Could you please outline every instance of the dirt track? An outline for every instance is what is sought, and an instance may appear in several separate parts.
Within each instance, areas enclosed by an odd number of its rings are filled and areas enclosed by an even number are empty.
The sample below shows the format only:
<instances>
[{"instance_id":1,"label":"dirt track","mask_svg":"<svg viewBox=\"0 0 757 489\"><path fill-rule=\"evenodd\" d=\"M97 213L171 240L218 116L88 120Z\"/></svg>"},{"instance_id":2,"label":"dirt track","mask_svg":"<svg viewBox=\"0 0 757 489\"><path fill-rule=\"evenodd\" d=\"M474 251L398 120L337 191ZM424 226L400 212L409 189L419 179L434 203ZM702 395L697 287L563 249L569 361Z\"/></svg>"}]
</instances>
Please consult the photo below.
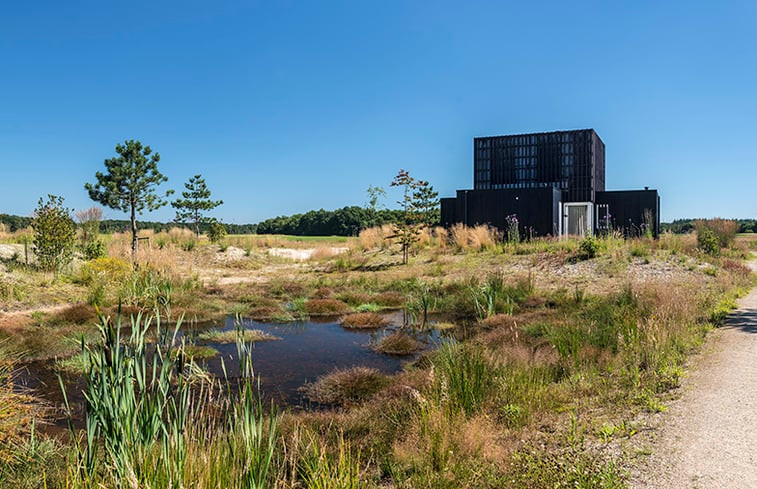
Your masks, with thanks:
<instances>
[{"instance_id":1,"label":"dirt track","mask_svg":"<svg viewBox=\"0 0 757 489\"><path fill-rule=\"evenodd\" d=\"M739 302L739 309L732 314L725 326L717 330L708 341L708 351L700 357L688 380L682 397L671 405L665 416L662 428L649 460L633 475L630 486L634 488L708 488L757 488L757 288ZM749 264L757 272L757 260Z\"/></svg>"}]
</instances>

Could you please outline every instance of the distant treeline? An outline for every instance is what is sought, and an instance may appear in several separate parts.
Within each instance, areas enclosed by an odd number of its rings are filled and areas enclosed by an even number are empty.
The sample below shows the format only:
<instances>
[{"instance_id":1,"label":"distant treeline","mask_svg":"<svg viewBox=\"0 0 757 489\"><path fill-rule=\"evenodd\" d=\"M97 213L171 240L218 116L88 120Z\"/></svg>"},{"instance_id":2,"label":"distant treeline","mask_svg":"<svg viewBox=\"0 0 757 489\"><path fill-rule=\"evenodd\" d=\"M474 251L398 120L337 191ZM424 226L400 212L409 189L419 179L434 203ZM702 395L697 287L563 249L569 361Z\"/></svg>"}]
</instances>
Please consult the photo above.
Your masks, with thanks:
<instances>
[{"instance_id":1,"label":"distant treeline","mask_svg":"<svg viewBox=\"0 0 757 489\"><path fill-rule=\"evenodd\" d=\"M678 219L668 223L661 223L661 227L662 231L669 231L678 234L682 234L692 232L694 229L694 222L698 219ZM757 232L757 220L753 219L739 219L735 220L739 225L738 233L742 233Z\"/></svg>"},{"instance_id":2,"label":"distant treeline","mask_svg":"<svg viewBox=\"0 0 757 489\"><path fill-rule=\"evenodd\" d=\"M126 220L117 220L107 219L100 222L100 232L104 233L123 232L130 231L130 221ZM167 231L172 228L179 227L186 227L192 229L192 226L174 222L169 222L165 223L159 222L143 221L139 220L137 224L138 229L151 229L156 232ZM255 234L257 225L253 224L235 224L223 223L229 234ZM206 233L212 224L209 223L199 223L201 233Z\"/></svg>"},{"instance_id":3,"label":"distant treeline","mask_svg":"<svg viewBox=\"0 0 757 489\"><path fill-rule=\"evenodd\" d=\"M28 217L4 214L0 214L0 224L7 226L9 231L14 232L17 230L26 228L31 225L32 218ZM126 220L105 219L100 222L100 233L126 232L130 230L130 221ZM175 227L191 227L174 222L169 222L165 223L161 222L143 221L138 222L138 229L151 229L157 232L166 231ZM253 224L233 224L223 223L229 234L255 234L257 225ZM206 232L211 225L207 223L201 223L200 228L201 232Z\"/></svg>"},{"instance_id":4,"label":"distant treeline","mask_svg":"<svg viewBox=\"0 0 757 489\"><path fill-rule=\"evenodd\" d=\"M379 210L354 206L349 206L331 211L321 209L288 216L280 216L265 220L257 224L224 224L229 234L280 234L310 236L351 236L356 235L363 229L390 223L401 218L401 211L383 209ZM5 224L10 232L31 226L31 218L0 213L0 223ZM105 219L100 222L100 233L126 232L130 230L130 224L128 220ZM138 223L138 229L150 229L156 232L166 231L181 224L173 222L140 221ZM211 224L200 224L200 232L206 232Z\"/></svg>"},{"instance_id":5,"label":"distant treeline","mask_svg":"<svg viewBox=\"0 0 757 489\"><path fill-rule=\"evenodd\" d=\"M378 210L356 206L348 206L337 210L329 211L323 209L310 211L303 214L296 214L289 216L280 216L262 221L257 226L257 234L279 234L313 236L324 236L328 235L349 236L357 235L362 229L394 222L402 216L401 211L384 209Z\"/></svg>"},{"instance_id":6,"label":"distant treeline","mask_svg":"<svg viewBox=\"0 0 757 489\"><path fill-rule=\"evenodd\" d=\"M9 232L14 232L17 230L26 228L31 225L31 218L27 217L5 214L0 214L0 224L7 226Z\"/></svg>"}]
</instances>

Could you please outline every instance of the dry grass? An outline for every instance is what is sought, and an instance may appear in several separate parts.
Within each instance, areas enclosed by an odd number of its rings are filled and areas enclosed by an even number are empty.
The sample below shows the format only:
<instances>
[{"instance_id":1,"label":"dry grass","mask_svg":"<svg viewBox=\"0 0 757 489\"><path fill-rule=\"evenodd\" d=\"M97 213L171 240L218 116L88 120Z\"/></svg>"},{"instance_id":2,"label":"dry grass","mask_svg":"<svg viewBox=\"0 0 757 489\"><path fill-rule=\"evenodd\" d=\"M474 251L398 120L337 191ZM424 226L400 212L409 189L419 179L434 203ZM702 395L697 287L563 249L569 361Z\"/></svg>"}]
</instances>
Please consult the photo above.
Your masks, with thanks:
<instances>
[{"instance_id":1,"label":"dry grass","mask_svg":"<svg viewBox=\"0 0 757 489\"><path fill-rule=\"evenodd\" d=\"M389 335L382 337L374 347L374 350L383 353L393 355L408 355L416 352L423 348L424 344L412 336L405 332L401 331L397 331Z\"/></svg>"},{"instance_id":2,"label":"dry grass","mask_svg":"<svg viewBox=\"0 0 757 489\"><path fill-rule=\"evenodd\" d=\"M310 257L311 260L323 260L331 258L339 254L341 254L341 250L335 250L335 248L330 246L320 246L315 248L311 254Z\"/></svg>"},{"instance_id":3,"label":"dry grass","mask_svg":"<svg viewBox=\"0 0 757 489\"><path fill-rule=\"evenodd\" d=\"M336 405L344 405L359 402L369 398L388 385L390 381L389 377L372 368L359 366L348 369L339 369L319 378L313 383L307 384L301 388L302 393L310 400L321 404Z\"/></svg>"},{"instance_id":4,"label":"dry grass","mask_svg":"<svg viewBox=\"0 0 757 489\"><path fill-rule=\"evenodd\" d=\"M90 322L94 322L97 316L95 308L87 304L82 303L70 306L56 314L55 317L56 322L79 324Z\"/></svg>"},{"instance_id":5,"label":"dry grass","mask_svg":"<svg viewBox=\"0 0 757 489\"><path fill-rule=\"evenodd\" d=\"M0 224L0 226L4 226L0 230L0 242L5 243L9 243L20 244L26 242L31 243L33 239L33 229L29 227L17 230L14 232L10 232L9 228L5 224Z\"/></svg>"},{"instance_id":6,"label":"dry grass","mask_svg":"<svg viewBox=\"0 0 757 489\"><path fill-rule=\"evenodd\" d=\"M373 312L363 312L361 313L356 313L350 314L342 318L341 321L342 326L346 328L357 329L366 329L384 327L387 323L386 319L380 314Z\"/></svg>"},{"instance_id":7,"label":"dry grass","mask_svg":"<svg viewBox=\"0 0 757 489\"><path fill-rule=\"evenodd\" d=\"M309 315L315 316L320 315L337 315L342 314L350 310L350 307L345 303L336 299L311 299L305 302L305 309Z\"/></svg>"},{"instance_id":8,"label":"dry grass","mask_svg":"<svg viewBox=\"0 0 757 489\"><path fill-rule=\"evenodd\" d=\"M361 248L365 250L380 248L385 249L389 244L389 237L393 235L394 233L392 226L388 225L382 225L384 226L365 229L360 232L358 238L358 243Z\"/></svg>"},{"instance_id":9,"label":"dry grass","mask_svg":"<svg viewBox=\"0 0 757 489\"><path fill-rule=\"evenodd\" d=\"M452 241L459 250L482 250L490 248L496 244L497 238L496 230L488 226L482 225L471 227L464 226L463 224L456 224L451 228L450 233Z\"/></svg>"},{"instance_id":10,"label":"dry grass","mask_svg":"<svg viewBox=\"0 0 757 489\"><path fill-rule=\"evenodd\" d=\"M446 250L449 244L449 232L443 227L439 226L432 229L432 234L433 242L436 247L441 250Z\"/></svg>"},{"instance_id":11,"label":"dry grass","mask_svg":"<svg viewBox=\"0 0 757 489\"><path fill-rule=\"evenodd\" d=\"M173 246L164 246L162 249L158 247L151 241L151 243L139 242L136 258L136 262L142 265L148 265L155 269L166 273L175 271L177 266L177 255L181 251ZM132 261L131 242L131 238L124 233L120 233L115 235L108 245L108 256L115 257L127 261Z\"/></svg>"},{"instance_id":12,"label":"dry grass","mask_svg":"<svg viewBox=\"0 0 757 489\"><path fill-rule=\"evenodd\" d=\"M241 334L236 330L228 330L224 331L214 330L199 333L198 339L204 341L219 343L236 343ZM246 329L241 333L242 339L246 342L251 342L270 341L281 340L281 338L256 329Z\"/></svg>"},{"instance_id":13,"label":"dry grass","mask_svg":"<svg viewBox=\"0 0 757 489\"><path fill-rule=\"evenodd\" d=\"M402 294L398 292L392 291L386 291L376 295L376 296L372 298L370 302L373 302L382 306L393 308L402 307L406 301L406 297ZM369 302L368 300L363 302Z\"/></svg>"}]
</instances>

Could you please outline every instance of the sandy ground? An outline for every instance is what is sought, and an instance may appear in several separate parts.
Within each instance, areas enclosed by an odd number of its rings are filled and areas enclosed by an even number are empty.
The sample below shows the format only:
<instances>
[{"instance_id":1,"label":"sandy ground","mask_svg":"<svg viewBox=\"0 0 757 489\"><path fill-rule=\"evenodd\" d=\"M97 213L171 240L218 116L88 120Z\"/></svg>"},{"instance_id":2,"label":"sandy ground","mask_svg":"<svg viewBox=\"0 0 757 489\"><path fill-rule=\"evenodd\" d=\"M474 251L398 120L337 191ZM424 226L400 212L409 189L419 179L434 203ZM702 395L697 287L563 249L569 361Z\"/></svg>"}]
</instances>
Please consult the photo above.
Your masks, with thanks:
<instances>
[{"instance_id":1,"label":"sandy ground","mask_svg":"<svg viewBox=\"0 0 757 489\"><path fill-rule=\"evenodd\" d=\"M23 258L24 254L24 245L20 244L0 244L0 260L9 260L14 258L14 256Z\"/></svg>"},{"instance_id":2,"label":"sandy ground","mask_svg":"<svg viewBox=\"0 0 757 489\"><path fill-rule=\"evenodd\" d=\"M708 350L698 359L681 398L673 403L663 417L661 430L650 457L632 476L630 488L702 488L757 489L757 288L749 294L739 301L739 309L730 317L725 326L717 330L708 341ZM749 266L757 272L757 261L752 261Z\"/></svg>"},{"instance_id":3,"label":"sandy ground","mask_svg":"<svg viewBox=\"0 0 757 489\"><path fill-rule=\"evenodd\" d=\"M316 250L315 248L300 249L284 248L272 248L268 250L268 255L297 260L307 260L311 259ZM337 255L345 252L349 249L345 247L332 247L324 249L331 255Z\"/></svg>"}]
</instances>

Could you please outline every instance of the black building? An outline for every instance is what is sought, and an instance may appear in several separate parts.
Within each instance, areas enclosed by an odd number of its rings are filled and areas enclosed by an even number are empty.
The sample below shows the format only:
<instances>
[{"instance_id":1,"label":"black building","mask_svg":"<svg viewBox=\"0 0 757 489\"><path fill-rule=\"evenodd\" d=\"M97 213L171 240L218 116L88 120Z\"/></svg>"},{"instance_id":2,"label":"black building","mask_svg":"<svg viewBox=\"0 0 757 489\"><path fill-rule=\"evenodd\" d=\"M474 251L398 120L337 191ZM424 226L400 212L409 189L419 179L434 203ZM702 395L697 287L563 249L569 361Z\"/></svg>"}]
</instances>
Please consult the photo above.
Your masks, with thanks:
<instances>
[{"instance_id":1,"label":"black building","mask_svg":"<svg viewBox=\"0 0 757 489\"><path fill-rule=\"evenodd\" d=\"M509 216L516 216L522 233L529 236L593 234L611 229L621 230L628 236L644 234L648 230L657 237L659 230L659 197L656 190L623 191L605 191L605 145L593 129L474 138L474 190L458 190L455 198L441 199L442 224L449 226L459 222L468 225L488 224L504 230Z\"/></svg>"}]
</instances>

